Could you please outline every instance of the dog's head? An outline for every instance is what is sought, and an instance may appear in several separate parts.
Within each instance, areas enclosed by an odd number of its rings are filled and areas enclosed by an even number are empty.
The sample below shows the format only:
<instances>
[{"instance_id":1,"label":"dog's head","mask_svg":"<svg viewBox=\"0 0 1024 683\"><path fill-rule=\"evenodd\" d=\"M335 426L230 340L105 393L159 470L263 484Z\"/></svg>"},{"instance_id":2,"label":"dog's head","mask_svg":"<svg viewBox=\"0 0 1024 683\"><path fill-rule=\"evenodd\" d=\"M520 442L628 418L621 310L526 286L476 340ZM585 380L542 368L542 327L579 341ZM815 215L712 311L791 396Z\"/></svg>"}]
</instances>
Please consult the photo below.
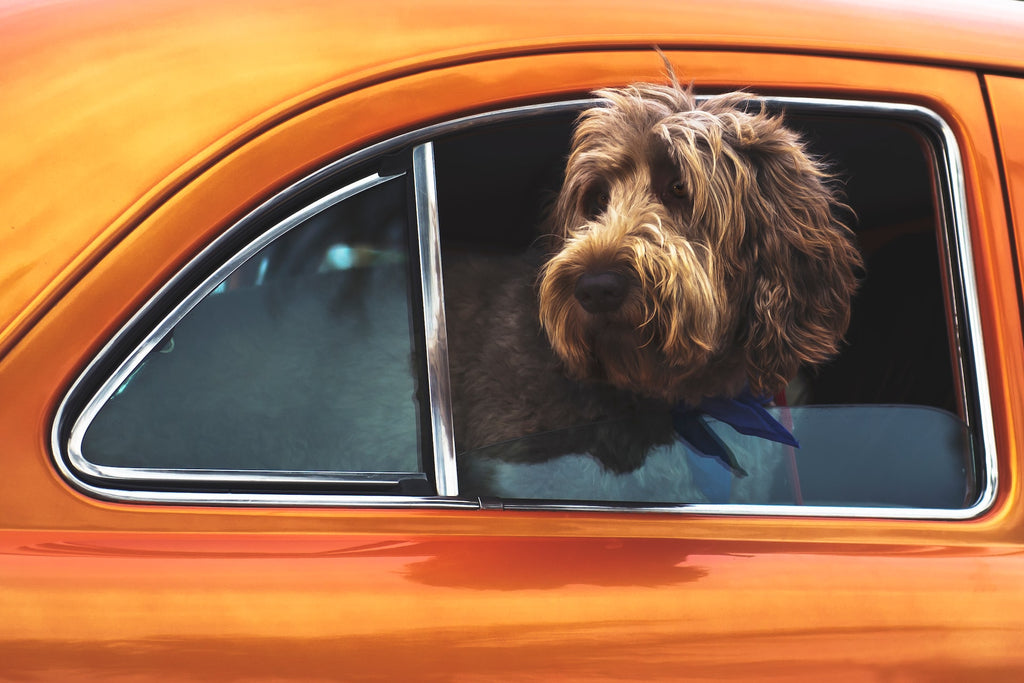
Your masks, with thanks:
<instances>
[{"instance_id":1,"label":"dog's head","mask_svg":"<svg viewBox=\"0 0 1024 683\"><path fill-rule=\"evenodd\" d=\"M697 101L690 90L674 85L641 84L595 93L605 102L584 112L578 122L562 188L552 214L553 254L539 275L540 318L552 346L575 378L605 382L647 397L696 403L708 395L734 395L747 386L757 394L781 390L802 364L816 364L835 354L846 328L860 257L851 243L849 230L836 219L837 201L824 166L806 152L798 136L762 108L749 108L750 94L734 93Z\"/></svg>"}]
</instances>

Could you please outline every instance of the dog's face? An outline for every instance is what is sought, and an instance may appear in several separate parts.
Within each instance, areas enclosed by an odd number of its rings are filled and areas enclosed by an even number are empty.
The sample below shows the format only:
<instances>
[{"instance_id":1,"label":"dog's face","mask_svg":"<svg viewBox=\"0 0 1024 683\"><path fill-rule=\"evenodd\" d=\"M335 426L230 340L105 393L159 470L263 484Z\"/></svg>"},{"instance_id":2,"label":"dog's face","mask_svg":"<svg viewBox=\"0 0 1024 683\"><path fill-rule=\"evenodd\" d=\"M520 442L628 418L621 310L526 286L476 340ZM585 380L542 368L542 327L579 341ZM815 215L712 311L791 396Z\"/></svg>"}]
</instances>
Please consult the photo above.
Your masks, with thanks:
<instances>
[{"instance_id":1,"label":"dog's face","mask_svg":"<svg viewBox=\"0 0 1024 683\"><path fill-rule=\"evenodd\" d=\"M735 395L748 385L756 394L780 390L803 363L819 363L835 353L846 327L860 259L845 228L833 218L837 203L821 165L806 153L797 135L763 111L748 112L744 106L751 96L736 92L697 103L690 91L678 87L642 84L597 93L606 103L583 112L578 123L563 185L552 214L555 251L540 274L540 319L553 348L575 378L608 383L643 396L695 404L706 395Z\"/></svg>"}]
</instances>

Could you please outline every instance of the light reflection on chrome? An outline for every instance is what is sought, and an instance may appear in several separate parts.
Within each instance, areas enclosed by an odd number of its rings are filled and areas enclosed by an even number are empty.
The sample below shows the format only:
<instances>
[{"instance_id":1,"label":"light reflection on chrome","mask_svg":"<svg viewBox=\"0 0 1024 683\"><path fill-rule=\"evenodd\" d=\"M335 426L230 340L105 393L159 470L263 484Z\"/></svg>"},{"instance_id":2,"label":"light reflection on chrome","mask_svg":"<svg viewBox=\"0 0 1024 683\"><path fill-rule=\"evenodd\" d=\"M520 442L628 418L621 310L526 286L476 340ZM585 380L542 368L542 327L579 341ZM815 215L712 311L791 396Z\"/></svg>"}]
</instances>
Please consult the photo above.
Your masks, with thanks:
<instances>
[{"instance_id":1,"label":"light reflection on chrome","mask_svg":"<svg viewBox=\"0 0 1024 683\"><path fill-rule=\"evenodd\" d=\"M413 148L414 182L425 335L436 486L439 496L454 496L458 494L458 484L449 382L448 359L440 244L433 147L431 141Z\"/></svg>"}]
</instances>

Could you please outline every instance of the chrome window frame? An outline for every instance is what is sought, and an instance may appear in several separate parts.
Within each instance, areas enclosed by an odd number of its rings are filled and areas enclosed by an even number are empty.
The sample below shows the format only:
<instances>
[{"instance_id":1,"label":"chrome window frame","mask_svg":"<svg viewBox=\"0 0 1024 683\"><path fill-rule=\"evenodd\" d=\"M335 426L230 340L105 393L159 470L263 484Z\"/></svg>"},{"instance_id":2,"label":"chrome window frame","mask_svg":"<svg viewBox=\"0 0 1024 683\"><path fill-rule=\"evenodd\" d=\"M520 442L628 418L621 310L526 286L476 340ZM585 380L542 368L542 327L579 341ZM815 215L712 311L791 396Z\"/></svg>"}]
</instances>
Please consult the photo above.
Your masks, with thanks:
<instances>
[{"instance_id":1,"label":"chrome window frame","mask_svg":"<svg viewBox=\"0 0 1024 683\"><path fill-rule=\"evenodd\" d=\"M173 482L214 483L244 483L258 485L289 483L310 483L346 485L394 485L407 478L421 476L423 472L334 472L267 470L185 469L112 466L93 463L82 453L85 432L101 409L172 331L179 322L234 272L269 244L308 220L338 204L371 189L402 178L406 173L388 175L370 174L329 193L289 216L258 236L211 273L162 319L106 380L88 402L71 427L66 452L70 465L91 478L113 481L165 483ZM176 287L173 280L162 291ZM216 242L211 248L220 246Z\"/></svg>"},{"instance_id":2,"label":"chrome window frame","mask_svg":"<svg viewBox=\"0 0 1024 683\"><path fill-rule=\"evenodd\" d=\"M982 514L994 504L998 481L995 440L966 201L963 164L953 129L936 112L918 105L820 98L767 97L756 99L775 109L795 108L802 112L884 117L910 123L930 132L945 250L943 255L952 294L952 312L957 339L956 354L965 419L982 454L979 497L970 507L954 509L724 504L641 505L626 503L587 503L548 501L487 501L459 495L450 403L438 219L432 140L487 124L524 120L581 109L600 100L580 99L511 108L469 116L426 127L371 146L328 165L277 194L236 223L184 267L131 318L93 360L62 400L52 427L51 440L56 466L74 486L95 497L123 502L200 505L363 507L503 508L507 510L635 512L737 516L966 520ZM142 475L136 470L111 473L80 458L81 435L101 404L97 399L127 376L124 369L141 360L182 316L206 293L196 294L223 270L225 275L245 260L239 251L158 324L98 390L74 420L67 443L62 436L73 398L84 389L83 383L139 323L202 262L260 216L320 182L380 156L412 147L413 180L422 290L432 435L434 474L439 495L427 496L362 493L242 492L146 489L138 484L158 481L166 487L176 483L183 487L192 481L257 484L366 483L365 474L231 471L193 471L161 470ZM249 244L266 243L289 228L271 229ZM398 174L374 182L385 182Z\"/></svg>"},{"instance_id":3,"label":"chrome window frame","mask_svg":"<svg viewBox=\"0 0 1024 683\"><path fill-rule=\"evenodd\" d=\"M437 202L433 143L429 141L416 146L413 150L413 172L419 251L428 383L436 485L438 496L458 496L458 486L449 380L447 346L447 332L445 316L440 244L440 232Z\"/></svg>"}]
</instances>

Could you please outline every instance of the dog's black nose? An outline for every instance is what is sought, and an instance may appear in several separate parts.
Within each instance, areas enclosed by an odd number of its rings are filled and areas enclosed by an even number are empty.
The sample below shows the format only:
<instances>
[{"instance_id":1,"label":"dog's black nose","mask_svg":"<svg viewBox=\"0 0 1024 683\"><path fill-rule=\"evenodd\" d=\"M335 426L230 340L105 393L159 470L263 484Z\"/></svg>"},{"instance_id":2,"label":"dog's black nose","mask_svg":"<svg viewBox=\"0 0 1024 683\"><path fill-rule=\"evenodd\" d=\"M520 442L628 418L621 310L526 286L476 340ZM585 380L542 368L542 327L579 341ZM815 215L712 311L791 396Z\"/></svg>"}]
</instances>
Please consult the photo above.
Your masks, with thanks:
<instances>
[{"instance_id":1,"label":"dog's black nose","mask_svg":"<svg viewBox=\"0 0 1024 683\"><path fill-rule=\"evenodd\" d=\"M625 298L629 284L627 279L622 275L609 271L593 273L586 273L579 278L575 287L574 295L584 309L592 314L613 312L620 308Z\"/></svg>"}]
</instances>

